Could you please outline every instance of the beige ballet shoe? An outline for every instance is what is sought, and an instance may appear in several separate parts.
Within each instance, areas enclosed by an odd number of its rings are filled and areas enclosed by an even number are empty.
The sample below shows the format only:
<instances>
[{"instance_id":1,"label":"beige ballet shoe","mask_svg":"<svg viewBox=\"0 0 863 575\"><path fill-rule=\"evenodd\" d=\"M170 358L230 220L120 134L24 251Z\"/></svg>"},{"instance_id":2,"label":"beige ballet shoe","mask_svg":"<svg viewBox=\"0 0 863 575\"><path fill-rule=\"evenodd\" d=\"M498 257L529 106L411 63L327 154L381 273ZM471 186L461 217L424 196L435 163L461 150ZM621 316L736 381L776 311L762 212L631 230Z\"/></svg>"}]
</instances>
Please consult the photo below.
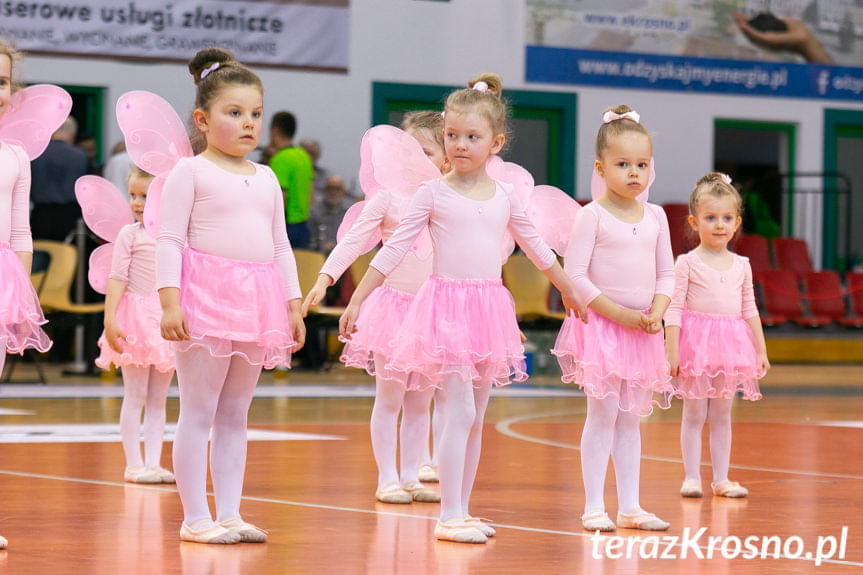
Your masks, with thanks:
<instances>
[{"instance_id":1,"label":"beige ballet shoe","mask_svg":"<svg viewBox=\"0 0 863 575\"><path fill-rule=\"evenodd\" d=\"M375 496L377 500L383 503L394 504L410 504L413 500L412 495L406 491L396 482L390 482L376 490Z\"/></svg>"},{"instance_id":2,"label":"beige ballet shoe","mask_svg":"<svg viewBox=\"0 0 863 575\"><path fill-rule=\"evenodd\" d=\"M403 486L401 487L409 493L414 501L420 502L439 503L441 499L440 493L424 486L420 482L416 481Z\"/></svg>"},{"instance_id":3,"label":"beige ballet shoe","mask_svg":"<svg viewBox=\"0 0 863 575\"><path fill-rule=\"evenodd\" d=\"M437 522L434 532L436 539L461 543L480 544L486 543L488 539L481 531L473 526L469 525L464 521L455 520L447 523Z\"/></svg>"},{"instance_id":4,"label":"beige ballet shoe","mask_svg":"<svg viewBox=\"0 0 863 575\"><path fill-rule=\"evenodd\" d=\"M636 509L627 514L618 511L617 519L617 523L620 528L636 529L650 531L664 531L670 528L670 524L660 519L653 514L640 509Z\"/></svg>"},{"instance_id":5,"label":"beige ballet shoe","mask_svg":"<svg viewBox=\"0 0 863 575\"><path fill-rule=\"evenodd\" d=\"M160 478L160 482L166 484L175 484L176 482L174 475L172 472L160 466L147 468L147 472L156 474Z\"/></svg>"},{"instance_id":6,"label":"beige ballet shoe","mask_svg":"<svg viewBox=\"0 0 863 575\"><path fill-rule=\"evenodd\" d=\"M420 466L418 473L418 477L421 482L430 482L435 483L439 482L439 477L437 467L430 464L431 463L427 463Z\"/></svg>"},{"instance_id":7,"label":"beige ballet shoe","mask_svg":"<svg viewBox=\"0 0 863 575\"><path fill-rule=\"evenodd\" d=\"M490 520L474 517L468 517L463 521L468 525L475 528L484 534L488 538L494 537L496 534L496 530L485 522Z\"/></svg>"},{"instance_id":8,"label":"beige ballet shoe","mask_svg":"<svg viewBox=\"0 0 863 575\"><path fill-rule=\"evenodd\" d=\"M692 479L685 479L680 489L680 495L689 498L701 498L703 494L700 480Z\"/></svg>"},{"instance_id":9,"label":"beige ballet shoe","mask_svg":"<svg viewBox=\"0 0 863 575\"><path fill-rule=\"evenodd\" d=\"M749 494L748 489L742 486L737 482L733 482L727 479L717 483L712 483L711 485L714 495L729 498L744 498Z\"/></svg>"},{"instance_id":10,"label":"beige ballet shoe","mask_svg":"<svg viewBox=\"0 0 863 575\"><path fill-rule=\"evenodd\" d=\"M600 509L595 509L586 513L581 516L584 530L592 532L600 531L601 532L608 532L616 530L616 525L609 517L605 511Z\"/></svg>"},{"instance_id":11,"label":"beige ballet shoe","mask_svg":"<svg viewBox=\"0 0 863 575\"><path fill-rule=\"evenodd\" d=\"M200 519L190 526L184 522L181 527L180 534L181 540L191 542L207 544L235 544L241 542L241 536L237 533L227 529L217 524L213 524L208 527L202 527L210 522L210 519ZM196 526L201 526L200 528L196 528Z\"/></svg>"},{"instance_id":12,"label":"beige ballet shoe","mask_svg":"<svg viewBox=\"0 0 863 575\"><path fill-rule=\"evenodd\" d=\"M255 543L266 543L268 536L266 531L252 524L245 522L239 516L216 522L218 525L240 536L242 542Z\"/></svg>"},{"instance_id":13,"label":"beige ballet shoe","mask_svg":"<svg viewBox=\"0 0 863 575\"><path fill-rule=\"evenodd\" d=\"M0 549L6 549L8 546L8 542L4 537L0 536Z\"/></svg>"},{"instance_id":14,"label":"beige ballet shoe","mask_svg":"<svg viewBox=\"0 0 863 575\"><path fill-rule=\"evenodd\" d=\"M134 467L125 469L124 474L124 482L142 484L154 484L163 483L158 473L141 465Z\"/></svg>"}]
</instances>

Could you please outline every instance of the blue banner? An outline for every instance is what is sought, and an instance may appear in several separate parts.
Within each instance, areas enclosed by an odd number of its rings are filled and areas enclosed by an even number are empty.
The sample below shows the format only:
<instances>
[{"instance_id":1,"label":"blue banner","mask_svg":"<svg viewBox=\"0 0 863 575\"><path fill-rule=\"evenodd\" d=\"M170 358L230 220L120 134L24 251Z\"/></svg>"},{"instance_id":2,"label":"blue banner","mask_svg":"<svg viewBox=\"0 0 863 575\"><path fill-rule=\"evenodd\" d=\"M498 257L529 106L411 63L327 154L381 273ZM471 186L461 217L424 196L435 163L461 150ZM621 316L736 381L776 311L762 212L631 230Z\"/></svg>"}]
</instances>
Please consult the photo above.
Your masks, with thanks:
<instances>
[{"instance_id":1,"label":"blue banner","mask_svg":"<svg viewBox=\"0 0 863 575\"><path fill-rule=\"evenodd\" d=\"M863 69L851 67L709 58L696 58L662 55L563 48L528 45L526 49L526 81L533 82L620 87L624 88L723 93L765 96L849 100L863 100Z\"/></svg>"}]
</instances>

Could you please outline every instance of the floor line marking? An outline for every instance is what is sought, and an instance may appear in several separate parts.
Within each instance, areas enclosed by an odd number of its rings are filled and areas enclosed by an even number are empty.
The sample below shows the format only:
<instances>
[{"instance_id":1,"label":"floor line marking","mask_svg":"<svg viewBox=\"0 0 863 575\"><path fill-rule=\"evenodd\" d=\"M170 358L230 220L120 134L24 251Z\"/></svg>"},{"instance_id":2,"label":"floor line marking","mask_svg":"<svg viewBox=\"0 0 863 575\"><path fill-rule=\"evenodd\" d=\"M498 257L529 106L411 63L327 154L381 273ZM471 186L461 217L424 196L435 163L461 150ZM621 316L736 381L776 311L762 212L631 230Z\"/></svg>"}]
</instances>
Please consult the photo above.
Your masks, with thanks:
<instances>
[{"instance_id":1,"label":"floor line marking","mask_svg":"<svg viewBox=\"0 0 863 575\"><path fill-rule=\"evenodd\" d=\"M499 421L495 425L496 431L508 437L538 444L580 451L580 446L535 437L513 430L511 425L526 421L566 415L577 415L585 413L583 410L545 412L537 414L517 416ZM829 478L863 480L863 475L835 473L824 473L811 471L731 464L729 468L733 469L774 473L781 473L823 478ZM683 459L646 455L642 455L640 459L650 461L683 464ZM709 467L711 463L703 463L700 465Z\"/></svg>"}]
</instances>

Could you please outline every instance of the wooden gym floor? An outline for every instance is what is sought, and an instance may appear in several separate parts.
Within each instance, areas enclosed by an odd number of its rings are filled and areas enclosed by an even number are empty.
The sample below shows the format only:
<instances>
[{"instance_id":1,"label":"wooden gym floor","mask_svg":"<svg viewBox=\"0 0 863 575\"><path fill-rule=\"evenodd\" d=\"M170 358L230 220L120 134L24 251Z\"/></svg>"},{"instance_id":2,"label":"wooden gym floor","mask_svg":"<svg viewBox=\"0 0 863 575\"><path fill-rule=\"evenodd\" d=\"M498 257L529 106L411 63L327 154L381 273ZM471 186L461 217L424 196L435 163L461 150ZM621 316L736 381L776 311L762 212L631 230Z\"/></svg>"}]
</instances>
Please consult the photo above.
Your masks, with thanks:
<instances>
[{"instance_id":1,"label":"wooden gym floor","mask_svg":"<svg viewBox=\"0 0 863 575\"><path fill-rule=\"evenodd\" d=\"M764 400L736 403L731 477L750 488L750 498L684 500L677 494L682 478L679 444L680 404L643 420L642 505L672 523L671 530L659 537L703 534L690 545L669 545L667 540L635 541L650 534L620 529L623 540L595 540L580 527L583 498L578 445L585 412L585 398L548 377L495 394L488 411L482 459L472 501L473 513L493 520L499 535L484 546L435 542L432 534L437 505L387 506L374 502L375 472L368 432L372 388L370 378L337 367L328 373L293 372L287 379L265 374L253 405L243 515L269 531L269 544L219 547L179 542L181 506L174 488L135 486L122 483L123 457L116 433L122 387L90 378L64 379L50 372L51 385L0 385L0 533L9 539L10 549L0 552L0 574L277 574L312 573L436 574L511 573L662 574L863 573L863 367L778 365L763 384ZM782 557L774 558L775 542L768 544L769 558L723 558L722 550L733 556L737 542L774 535L786 549ZM617 509L612 470L607 481L606 504L612 518ZM820 541L824 556L835 542L832 556L816 568L813 557ZM177 419L176 389L168 404L169 423ZM723 536L708 557L711 536ZM170 443L165 443L164 464L170 467ZM18 366L16 377L28 376L28 366ZM665 552L674 558L652 558Z\"/></svg>"}]
</instances>

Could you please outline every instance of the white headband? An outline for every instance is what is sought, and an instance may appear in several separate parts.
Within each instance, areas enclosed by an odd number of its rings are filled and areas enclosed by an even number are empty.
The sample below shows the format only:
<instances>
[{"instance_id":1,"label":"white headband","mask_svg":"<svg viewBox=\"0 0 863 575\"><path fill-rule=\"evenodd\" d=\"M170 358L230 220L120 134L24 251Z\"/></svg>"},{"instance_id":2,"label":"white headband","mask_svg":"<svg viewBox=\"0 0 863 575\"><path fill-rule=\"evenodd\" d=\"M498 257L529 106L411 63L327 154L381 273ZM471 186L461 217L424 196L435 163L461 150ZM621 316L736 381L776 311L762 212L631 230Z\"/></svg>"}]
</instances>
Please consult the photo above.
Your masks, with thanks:
<instances>
[{"instance_id":1,"label":"white headband","mask_svg":"<svg viewBox=\"0 0 863 575\"><path fill-rule=\"evenodd\" d=\"M219 62L215 62L210 66L201 71L200 75L200 79L202 80L208 75L212 72L216 70L220 67L220 63Z\"/></svg>"}]
</instances>

